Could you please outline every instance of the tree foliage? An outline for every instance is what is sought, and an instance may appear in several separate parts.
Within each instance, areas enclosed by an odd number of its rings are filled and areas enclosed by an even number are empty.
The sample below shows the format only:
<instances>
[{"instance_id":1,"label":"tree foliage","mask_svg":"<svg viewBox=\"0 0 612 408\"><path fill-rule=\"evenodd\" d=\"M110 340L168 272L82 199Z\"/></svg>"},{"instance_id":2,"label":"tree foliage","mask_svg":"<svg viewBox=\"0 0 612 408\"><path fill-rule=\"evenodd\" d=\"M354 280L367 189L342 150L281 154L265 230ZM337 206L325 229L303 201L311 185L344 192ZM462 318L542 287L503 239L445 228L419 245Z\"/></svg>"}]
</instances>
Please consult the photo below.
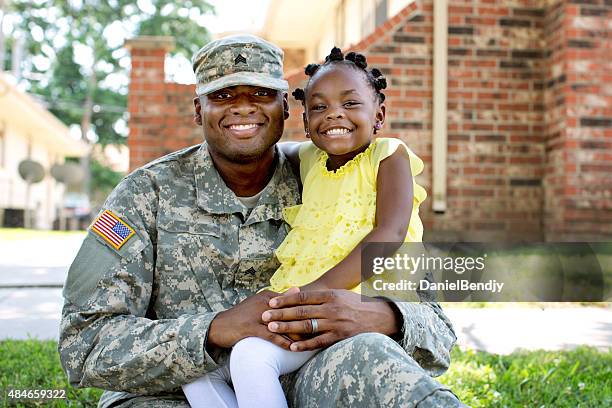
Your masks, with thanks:
<instances>
[{"instance_id":1,"label":"tree foliage","mask_svg":"<svg viewBox=\"0 0 612 408\"><path fill-rule=\"evenodd\" d=\"M96 188L91 195L91 201L95 208L99 208L102 204L104 200L125 175L115 171L101 163L94 158L91 162L92 179L96 181Z\"/></svg>"},{"instance_id":2,"label":"tree foliage","mask_svg":"<svg viewBox=\"0 0 612 408\"><path fill-rule=\"evenodd\" d=\"M190 57L208 38L208 31L196 21L201 15L214 11L206 0L193 0L178 2L166 0L141 0L137 2L122 0L13 0L8 3L8 13L14 23L13 38L21 36L25 39L26 55L22 65L29 91L39 96L53 113L67 125L79 125L84 139L92 133L99 144L125 143L125 124L126 120L128 52L123 48L124 40L140 35L168 35L174 37L177 45L175 53Z\"/></svg>"}]
</instances>

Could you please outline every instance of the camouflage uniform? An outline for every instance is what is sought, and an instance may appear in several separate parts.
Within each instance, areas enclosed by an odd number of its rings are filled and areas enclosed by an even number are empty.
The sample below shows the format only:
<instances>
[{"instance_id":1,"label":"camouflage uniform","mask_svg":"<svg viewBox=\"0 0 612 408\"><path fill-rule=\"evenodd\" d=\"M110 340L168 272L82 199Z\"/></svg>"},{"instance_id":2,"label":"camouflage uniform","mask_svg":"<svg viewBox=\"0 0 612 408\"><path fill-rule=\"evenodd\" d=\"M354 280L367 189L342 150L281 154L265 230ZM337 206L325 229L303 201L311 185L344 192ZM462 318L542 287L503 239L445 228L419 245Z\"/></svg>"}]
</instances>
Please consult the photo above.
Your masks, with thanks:
<instances>
[{"instance_id":1,"label":"camouflage uniform","mask_svg":"<svg viewBox=\"0 0 612 408\"><path fill-rule=\"evenodd\" d=\"M228 350L206 351L208 326L219 312L230 308L269 283L269 279L279 265L273 253L287 234L287 226L282 219L282 208L298 204L300 194L297 180L283 154L277 149L274 175L255 206L250 212L225 184L215 168L205 143L173 153L136 170L120 183L105 203L101 213L108 212L135 233L116 246L91 228L69 272L65 286L59 348L61 362L71 384L78 387L96 387L106 389L99 407L188 407L180 387L223 365L228 359ZM460 404L454 396L430 377L444 372L449 365L449 351L456 339L451 326L436 303L396 303L403 318L403 329L396 342L380 334L368 333L344 340L321 352L296 372L282 378L289 404L300 407L355 406L448 407ZM194 68L200 84L210 79L214 85L198 92L203 93L229 86L211 70L202 70L212 78L201 78L198 59L205 47L194 58ZM226 57L241 67L259 52L248 52L243 48ZM258 77L253 85L266 86L269 79ZM284 89L286 81L268 84L275 89ZM272 70L275 64L266 62L263 70ZM283 59L280 50L269 57ZM264 54L256 61L267 61ZM282 76L282 70L273 75Z\"/></svg>"},{"instance_id":2,"label":"camouflage uniform","mask_svg":"<svg viewBox=\"0 0 612 408\"><path fill-rule=\"evenodd\" d=\"M179 387L215 369L227 359L227 352L208 355L205 345L209 324L219 311L229 308L269 283L269 278L279 265L272 254L288 232L280 214L283 207L297 204L299 197L297 180L281 152L275 174L251 214L224 184L203 144L174 153L137 170L123 180L105 203L103 210L110 210L137 232L118 251L91 230L71 267L64 291L65 303L63 311L59 347L62 364L72 385L82 387L95 387L126 392L105 392L100 405L107 406L113 401L134 398L124 407L139 401L145 406L187 406ZM404 319L404 329L399 344L382 335L366 334L345 340L320 353L298 372L284 379L289 389L289 401L298 406L376 406L384 402L394 406L411 406L408 401L417 401L441 387L428 376L442 374L449 364L449 350L456 339L450 325L436 304L397 303ZM381 387L380 392L371 392L370 388Z\"/></svg>"}]
</instances>

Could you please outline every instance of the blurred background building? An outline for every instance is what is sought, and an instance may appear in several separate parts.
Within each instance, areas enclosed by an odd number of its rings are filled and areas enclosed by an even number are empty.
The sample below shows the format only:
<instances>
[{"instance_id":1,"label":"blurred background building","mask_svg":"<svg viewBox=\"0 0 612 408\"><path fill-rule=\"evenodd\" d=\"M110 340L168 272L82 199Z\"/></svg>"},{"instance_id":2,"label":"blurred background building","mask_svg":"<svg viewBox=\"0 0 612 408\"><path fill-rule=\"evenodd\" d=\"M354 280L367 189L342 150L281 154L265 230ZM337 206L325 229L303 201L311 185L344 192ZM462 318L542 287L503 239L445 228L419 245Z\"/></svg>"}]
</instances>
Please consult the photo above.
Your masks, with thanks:
<instances>
[{"instance_id":1,"label":"blurred background building","mask_svg":"<svg viewBox=\"0 0 612 408\"><path fill-rule=\"evenodd\" d=\"M330 49L334 46L345 48L358 43L369 35L379 26L398 13L414 0L350 0L291 2L279 0L271 0L261 32L257 34L281 47L285 52L285 71L290 72L296 69L302 70L304 66L313 61L319 61L329 54Z\"/></svg>"},{"instance_id":2,"label":"blurred background building","mask_svg":"<svg viewBox=\"0 0 612 408\"><path fill-rule=\"evenodd\" d=\"M380 67L388 79L387 120L381 136L403 138L428 165L418 181L427 188L430 196L422 210L428 240L599 240L612 237L612 68L610 36L612 4L604 0L580 1L554 0L492 1L479 0L453 1L364 1L360 0L289 2L272 0L261 35L283 47L287 56L287 75L292 89L305 84L301 67L326 55L333 44L364 53L371 66ZM174 46L171 38L148 37L127 42L133 59L128 96L130 167L135 168L159 156L185 146L201 142L201 133L192 123L194 86L164 82L164 55ZM300 105L293 101L284 139L303 140Z\"/></svg>"},{"instance_id":3,"label":"blurred background building","mask_svg":"<svg viewBox=\"0 0 612 408\"><path fill-rule=\"evenodd\" d=\"M66 157L80 157L86 154L86 146L70 137L68 128L31 97L14 86L10 78L0 72L0 227L21 227L28 225L34 228L50 229L57 220L64 205L64 185L53 178L49 170L55 165L64 163ZM30 187L19 171L20 165L25 160L38 163L43 173L40 181L31 183ZM80 201L70 208L82 208L84 204Z\"/></svg>"}]
</instances>

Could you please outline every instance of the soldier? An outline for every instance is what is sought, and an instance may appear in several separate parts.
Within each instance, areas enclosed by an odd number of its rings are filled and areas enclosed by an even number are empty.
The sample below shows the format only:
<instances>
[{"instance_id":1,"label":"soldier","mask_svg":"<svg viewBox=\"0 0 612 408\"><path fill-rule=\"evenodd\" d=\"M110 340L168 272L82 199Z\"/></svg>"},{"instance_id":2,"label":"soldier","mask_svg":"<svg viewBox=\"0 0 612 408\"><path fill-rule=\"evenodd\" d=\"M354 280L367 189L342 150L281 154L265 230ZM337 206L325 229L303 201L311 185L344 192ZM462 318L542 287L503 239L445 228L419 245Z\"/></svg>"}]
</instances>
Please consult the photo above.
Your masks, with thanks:
<instances>
[{"instance_id":1,"label":"soldier","mask_svg":"<svg viewBox=\"0 0 612 408\"><path fill-rule=\"evenodd\" d=\"M296 372L283 377L288 404L298 407L345 406L449 407L462 406L454 395L431 377L443 373L448 367L450 350L456 339L452 327L437 303L363 302L358 294L344 290L298 293L293 290L279 297L269 291L258 293L279 265L273 253L288 232L282 217L282 208L299 203L299 177L276 142L282 137L284 119L288 118L287 83L283 78L281 49L255 36L231 36L209 43L192 58L196 76L195 121L201 126L206 141L151 162L128 175L111 194L93 224L71 268L65 286L59 349L62 364L72 386L105 388L99 407L189 407L180 387L225 364L231 347L244 337L259 336L289 350L291 340L282 334L306 334L312 329L306 324L312 318L327 319L330 329L316 347L327 347ZM277 332L268 331L270 315L285 322ZM306 308L299 305L316 305L316 316Z\"/></svg>"}]
</instances>

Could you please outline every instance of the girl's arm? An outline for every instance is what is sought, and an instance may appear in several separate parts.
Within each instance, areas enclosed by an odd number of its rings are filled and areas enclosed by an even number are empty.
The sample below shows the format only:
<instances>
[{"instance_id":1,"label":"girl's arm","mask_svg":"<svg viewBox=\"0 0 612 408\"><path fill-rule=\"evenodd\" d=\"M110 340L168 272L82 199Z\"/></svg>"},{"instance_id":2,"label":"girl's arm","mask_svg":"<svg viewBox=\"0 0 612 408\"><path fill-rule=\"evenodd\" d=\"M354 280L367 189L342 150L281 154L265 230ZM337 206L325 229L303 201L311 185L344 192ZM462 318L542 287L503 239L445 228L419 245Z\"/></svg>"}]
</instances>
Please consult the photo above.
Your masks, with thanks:
<instances>
[{"instance_id":1,"label":"girl's arm","mask_svg":"<svg viewBox=\"0 0 612 408\"><path fill-rule=\"evenodd\" d=\"M413 207L413 182L409 156L405 148L399 147L392 155L381 161L378 172L377 185L375 226L371 232L365 236L361 243L374 242L403 242L406 236ZM315 281L301 288L301 290L350 289L361 283L361 250L359 244L342 261L328 271Z\"/></svg>"}]
</instances>

